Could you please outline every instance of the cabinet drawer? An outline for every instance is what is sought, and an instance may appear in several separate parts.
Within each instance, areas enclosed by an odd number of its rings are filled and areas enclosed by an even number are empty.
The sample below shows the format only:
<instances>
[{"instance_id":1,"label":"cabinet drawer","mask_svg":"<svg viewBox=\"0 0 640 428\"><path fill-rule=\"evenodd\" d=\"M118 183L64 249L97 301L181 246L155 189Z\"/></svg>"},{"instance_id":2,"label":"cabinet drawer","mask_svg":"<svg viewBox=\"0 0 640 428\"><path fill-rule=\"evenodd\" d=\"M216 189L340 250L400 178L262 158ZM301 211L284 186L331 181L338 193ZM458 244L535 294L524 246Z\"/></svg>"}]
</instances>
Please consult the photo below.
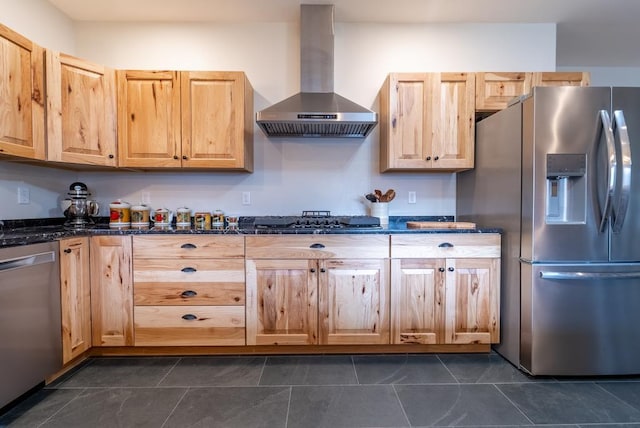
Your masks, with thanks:
<instances>
[{"instance_id":1,"label":"cabinet drawer","mask_svg":"<svg viewBox=\"0 0 640 428\"><path fill-rule=\"evenodd\" d=\"M317 259L340 258L389 258L389 235L352 235L328 236L324 235L286 236L280 235L278 236L246 236L246 258L251 259Z\"/></svg>"},{"instance_id":2,"label":"cabinet drawer","mask_svg":"<svg viewBox=\"0 0 640 428\"><path fill-rule=\"evenodd\" d=\"M245 345L245 311L243 306L136 306L134 310L135 320L135 346L206 346L225 345L232 346Z\"/></svg>"},{"instance_id":3,"label":"cabinet drawer","mask_svg":"<svg viewBox=\"0 0 640 428\"><path fill-rule=\"evenodd\" d=\"M459 233L461 234L435 234L395 235L391 236L391 258L450 258L454 257L493 258L499 258L501 254L500 246L501 238L499 234Z\"/></svg>"},{"instance_id":4,"label":"cabinet drawer","mask_svg":"<svg viewBox=\"0 0 640 428\"><path fill-rule=\"evenodd\" d=\"M177 259L200 258L244 258L244 236L208 235L204 236L186 235L182 236L133 236L133 252L134 258L162 258Z\"/></svg>"}]
</instances>

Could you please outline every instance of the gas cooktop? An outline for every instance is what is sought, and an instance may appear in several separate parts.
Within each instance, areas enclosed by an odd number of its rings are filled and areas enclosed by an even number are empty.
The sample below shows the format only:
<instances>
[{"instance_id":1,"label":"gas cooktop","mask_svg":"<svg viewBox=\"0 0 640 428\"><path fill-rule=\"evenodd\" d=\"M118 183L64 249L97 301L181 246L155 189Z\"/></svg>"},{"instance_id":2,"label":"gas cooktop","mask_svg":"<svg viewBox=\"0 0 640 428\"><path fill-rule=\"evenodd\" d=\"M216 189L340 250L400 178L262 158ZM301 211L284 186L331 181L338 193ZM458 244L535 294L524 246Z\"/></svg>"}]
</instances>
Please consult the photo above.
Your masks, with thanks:
<instances>
[{"instance_id":1,"label":"gas cooktop","mask_svg":"<svg viewBox=\"0 0 640 428\"><path fill-rule=\"evenodd\" d=\"M255 217L253 224L255 228L264 229L321 229L358 228L380 228L380 221L378 217L364 216L332 216L329 211L303 211L302 216L265 216Z\"/></svg>"}]
</instances>

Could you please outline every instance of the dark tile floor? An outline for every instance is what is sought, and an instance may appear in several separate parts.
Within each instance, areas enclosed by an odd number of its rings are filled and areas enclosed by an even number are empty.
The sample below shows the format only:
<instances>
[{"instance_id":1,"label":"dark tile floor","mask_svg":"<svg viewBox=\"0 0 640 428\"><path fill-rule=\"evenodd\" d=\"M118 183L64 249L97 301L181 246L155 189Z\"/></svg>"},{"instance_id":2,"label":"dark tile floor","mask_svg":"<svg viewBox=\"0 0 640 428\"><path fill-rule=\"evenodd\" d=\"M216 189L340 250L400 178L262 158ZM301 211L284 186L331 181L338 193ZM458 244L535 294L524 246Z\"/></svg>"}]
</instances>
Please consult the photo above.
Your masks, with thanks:
<instances>
[{"instance_id":1,"label":"dark tile floor","mask_svg":"<svg viewBox=\"0 0 640 428\"><path fill-rule=\"evenodd\" d=\"M95 358L0 415L0 426L23 427L270 427L331 427L424 427L428 426L501 427L529 426L589 428L609 427L640 428L640 377L622 378L531 378L517 370L498 355L484 354L317 356L286 356Z\"/></svg>"}]
</instances>

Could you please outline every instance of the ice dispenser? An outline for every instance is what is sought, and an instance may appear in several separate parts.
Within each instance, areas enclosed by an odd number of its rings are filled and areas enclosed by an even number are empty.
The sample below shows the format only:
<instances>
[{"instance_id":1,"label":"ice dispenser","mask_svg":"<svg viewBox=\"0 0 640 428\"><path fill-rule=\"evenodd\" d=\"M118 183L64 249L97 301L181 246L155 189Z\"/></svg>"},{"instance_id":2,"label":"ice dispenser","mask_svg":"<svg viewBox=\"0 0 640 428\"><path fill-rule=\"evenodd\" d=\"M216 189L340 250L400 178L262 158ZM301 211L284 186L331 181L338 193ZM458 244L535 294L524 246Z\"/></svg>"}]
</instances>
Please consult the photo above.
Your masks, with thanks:
<instances>
[{"instance_id":1,"label":"ice dispenser","mask_svg":"<svg viewBox=\"0 0 640 428\"><path fill-rule=\"evenodd\" d=\"M546 223L551 224L561 224L582 223L586 221L587 192L586 177L586 154L547 154L546 163Z\"/></svg>"}]
</instances>

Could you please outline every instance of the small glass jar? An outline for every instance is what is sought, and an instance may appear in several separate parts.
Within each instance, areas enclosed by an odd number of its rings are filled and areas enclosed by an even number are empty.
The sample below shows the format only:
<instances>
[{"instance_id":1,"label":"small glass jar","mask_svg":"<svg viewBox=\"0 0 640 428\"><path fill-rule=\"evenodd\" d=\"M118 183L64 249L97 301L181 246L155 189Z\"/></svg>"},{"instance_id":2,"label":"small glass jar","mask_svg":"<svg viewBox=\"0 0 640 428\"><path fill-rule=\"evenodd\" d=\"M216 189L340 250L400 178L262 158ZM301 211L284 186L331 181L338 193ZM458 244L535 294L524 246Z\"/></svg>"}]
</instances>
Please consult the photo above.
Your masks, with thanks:
<instances>
[{"instance_id":1,"label":"small glass jar","mask_svg":"<svg viewBox=\"0 0 640 428\"><path fill-rule=\"evenodd\" d=\"M176 210L176 226L181 227L190 227L191 225L191 211L189 208L185 207L181 207Z\"/></svg>"},{"instance_id":2,"label":"small glass jar","mask_svg":"<svg viewBox=\"0 0 640 428\"><path fill-rule=\"evenodd\" d=\"M203 230L207 230L211 229L211 214L208 212L196 212L194 216L194 223L195 229Z\"/></svg>"},{"instance_id":3,"label":"small glass jar","mask_svg":"<svg viewBox=\"0 0 640 428\"><path fill-rule=\"evenodd\" d=\"M213 212L212 217L212 227L215 228L224 228L224 224L225 218L223 211L219 209L218 209Z\"/></svg>"}]
</instances>

